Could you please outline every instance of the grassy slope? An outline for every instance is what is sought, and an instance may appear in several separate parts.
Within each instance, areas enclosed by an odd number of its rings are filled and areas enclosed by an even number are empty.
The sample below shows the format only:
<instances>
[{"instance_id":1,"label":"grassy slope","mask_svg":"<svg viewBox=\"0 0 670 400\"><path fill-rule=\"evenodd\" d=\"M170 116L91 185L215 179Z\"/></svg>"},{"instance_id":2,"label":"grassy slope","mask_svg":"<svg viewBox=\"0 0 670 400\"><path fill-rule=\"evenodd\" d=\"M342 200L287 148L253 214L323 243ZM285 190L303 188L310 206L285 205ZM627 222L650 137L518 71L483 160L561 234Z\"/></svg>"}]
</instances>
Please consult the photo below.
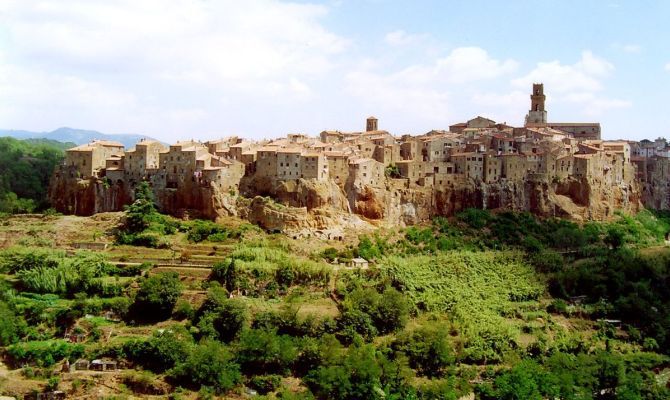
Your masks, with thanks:
<instances>
[{"instance_id":1,"label":"grassy slope","mask_svg":"<svg viewBox=\"0 0 670 400\"><path fill-rule=\"evenodd\" d=\"M386 238L401 250L387 251L388 257L379 256L377 265L366 271L348 271L335 269L315 255L313 249L325 249L331 244L314 240L296 241L280 236L251 230L240 239L232 239L222 243L189 243L182 232L168 238L173 250L157 250L126 246L112 246L104 252L110 262L169 264L187 286L181 298L197 307L205 300L207 274L185 264L209 264L232 257L243 276L235 288L254 315L270 310L297 309L301 319L311 315L318 319L331 318L339 315L331 288L337 288L336 293L353 286L379 287L390 283L411 298L414 311L406 329L410 331L440 323L449 331L463 377L471 366L483 372L482 366L490 362L498 363L498 368L517 363L526 348L537 343L558 349L568 347L575 342L585 342L587 348L605 348L606 344L622 353L639 351L642 347L628 340L625 332L618 330L608 338L599 334L602 330L594 320L577 308L571 313L553 314L546 311L546 305L552 300L545 291L545 277L535 274L524 253L517 251L485 251L459 250L428 252L407 250L414 244L406 244L402 235ZM117 216L110 214L91 218L69 217L52 217L46 220L13 218L4 220L0 227L0 242L5 249L12 246L46 248L67 248L71 243L81 241L113 241L112 230L118 222ZM184 321L166 321L151 325L132 326L123 322L88 316L78 320L75 325L87 332L100 332L83 343L86 352L93 354L133 339L150 337L154 331ZM75 301L54 296L17 293L15 298L20 310L41 310L29 322L33 327L29 339L44 340L59 334L52 317L72 307ZM108 396L129 395L131 390L121 384L122 372L101 377L90 374L62 375L60 388L79 394L100 390ZM0 372L0 384L5 392L24 392L44 386L52 368L32 368L38 371L38 380L26 368ZM287 291L272 287L277 271L289 265L302 272L300 280ZM132 283L136 278L113 278L106 278L123 286L128 294L136 290ZM477 247L471 243L489 239L450 236L467 243L467 248ZM656 243L649 235L635 231L647 245ZM9 274L4 276L10 285L16 285L16 276ZM164 378L160 375L149 378L160 387ZM284 386L295 386L296 381L285 377ZM476 373L468 380L475 382L484 378ZM430 243L414 240L422 248L430 247ZM384 342L393 341L394 333L380 340ZM496 347L501 340L507 345L503 348ZM655 248L655 252L668 253L665 249ZM185 397L195 397L194 393L186 392Z\"/></svg>"}]
</instances>

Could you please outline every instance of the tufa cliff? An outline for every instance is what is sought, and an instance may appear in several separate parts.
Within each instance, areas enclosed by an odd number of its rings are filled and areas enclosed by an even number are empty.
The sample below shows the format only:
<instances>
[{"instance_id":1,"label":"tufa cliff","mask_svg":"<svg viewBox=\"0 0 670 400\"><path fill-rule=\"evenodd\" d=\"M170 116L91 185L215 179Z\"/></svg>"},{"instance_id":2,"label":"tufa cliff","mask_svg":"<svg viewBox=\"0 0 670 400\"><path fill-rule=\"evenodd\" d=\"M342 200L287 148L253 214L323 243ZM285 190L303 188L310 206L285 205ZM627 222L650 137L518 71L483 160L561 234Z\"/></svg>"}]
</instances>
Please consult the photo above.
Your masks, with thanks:
<instances>
[{"instance_id":1,"label":"tufa cliff","mask_svg":"<svg viewBox=\"0 0 670 400\"><path fill-rule=\"evenodd\" d=\"M409 187L406 179L387 179L378 186L360 185L339 186L331 180L319 181L302 179L287 181L278 181L254 177L244 177L240 183L239 193L193 184L175 188L155 188L154 192L157 205L162 212L176 216L215 219L228 216L241 217L268 230L296 232L303 230L361 229L372 225L409 225L429 220L435 216L450 216L469 207L498 210L528 211L538 215L562 217L578 220L602 220L611 217L615 209L633 213L642 207L643 193L637 183L629 186L614 186L594 180L569 178L551 181L539 179L519 182L471 183L452 188ZM132 201L132 187L95 178L81 180L63 170L53 175L49 193L51 203L59 212L83 215L120 210Z\"/></svg>"}]
</instances>

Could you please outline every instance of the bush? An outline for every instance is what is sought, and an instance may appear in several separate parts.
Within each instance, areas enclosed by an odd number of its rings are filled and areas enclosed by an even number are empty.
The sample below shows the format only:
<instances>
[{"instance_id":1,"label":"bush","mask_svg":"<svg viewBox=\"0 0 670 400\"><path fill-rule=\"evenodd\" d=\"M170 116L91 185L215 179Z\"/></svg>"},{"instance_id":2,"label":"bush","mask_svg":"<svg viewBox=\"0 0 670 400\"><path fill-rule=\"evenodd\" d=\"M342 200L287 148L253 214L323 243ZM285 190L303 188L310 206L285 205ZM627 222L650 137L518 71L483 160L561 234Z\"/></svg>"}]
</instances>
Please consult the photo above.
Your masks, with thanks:
<instances>
[{"instance_id":1,"label":"bush","mask_svg":"<svg viewBox=\"0 0 670 400\"><path fill-rule=\"evenodd\" d=\"M337 249L333 247L330 247L323 250L320 256L325 260L329 262L333 262L337 259L338 255L338 253Z\"/></svg>"},{"instance_id":2,"label":"bush","mask_svg":"<svg viewBox=\"0 0 670 400\"><path fill-rule=\"evenodd\" d=\"M274 391L280 386L281 382L281 375L260 375L258 376L254 376L250 379L249 384L250 387L257 390L261 394L266 394Z\"/></svg>"},{"instance_id":3,"label":"bush","mask_svg":"<svg viewBox=\"0 0 670 400\"><path fill-rule=\"evenodd\" d=\"M208 293L208 298L201 309L200 318L197 325L202 336L227 342L231 341L237 337L244 328L248 325L249 317L246 305L243 300L237 299L226 299L225 292L221 289L211 289Z\"/></svg>"},{"instance_id":4,"label":"bush","mask_svg":"<svg viewBox=\"0 0 670 400\"><path fill-rule=\"evenodd\" d=\"M473 208L469 208L457 214L457 218L464 222L471 227L475 229L480 229L484 228L492 217L489 211L485 210L477 209Z\"/></svg>"},{"instance_id":5,"label":"bush","mask_svg":"<svg viewBox=\"0 0 670 400\"><path fill-rule=\"evenodd\" d=\"M237 285L238 272L235 265L235 261L236 260L233 259L214 263L209 279L216 281L220 283L225 286L228 291L231 291L238 286Z\"/></svg>"},{"instance_id":6,"label":"bush","mask_svg":"<svg viewBox=\"0 0 670 400\"><path fill-rule=\"evenodd\" d=\"M238 360L244 371L251 374L278 372L284 374L289 373L298 356L298 350L292 337L285 335L277 335L276 331L272 330L250 329L245 331L241 334L238 346Z\"/></svg>"},{"instance_id":7,"label":"bush","mask_svg":"<svg viewBox=\"0 0 670 400\"><path fill-rule=\"evenodd\" d=\"M394 288L387 287L381 294L374 289L356 289L347 294L341 306L341 313L338 319L338 325L341 337L346 341L353 339L355 333L362 335L366 339L370 339L379 333L386 334L403 328L407 321L409 314L409 304L406 298Z\"/></svg>"},{"instance_id":8,"label":"bush","mask_svg":"<svg viewBox=\"0 0 670 400\"><path fill-rule=\"evenodd\" d=\"M438 377L443 375L446 368L455 362L455 358L452 352L452 346L445 333L449 331L444 327L434 326L429 327L423 327L411 332L407 332L399 336L392 346L394 350L403 353L408 357L410 366L415 369L420 374L431 377Z\"/></svg>"},{"instance_id":9,"label":"bush","mask_svg":"<svg viewBox=\"0 0 670 400\"><path fill-rule=\"evenodd\" d=\"M231 389L241 381L241 375L239 366L234 360L234 356L226 346L217 342L206 340L197 346L184 362L177 365L169 374L174 379L177 384L195 388L203 386L209 386L215 389L217 393L221 394Z\"/></svg>"},{"instance_id":10,"label":"bush","mask_svg":"<svg viewBox=\"0 0 670 400\"><path fill-rule=\"evenodd\" d=\"M12 344L19 340L22 335L26 325L25 321L17 316L12 308L4 301L0 301L0 346L7 346Z\"/></svg>"},{"instance_id":11,"label":"bush","mask_svg":"<svg viewBox=\"0 0 670 400\"><path fill-rule=\"evenodd\" d=\"M124 385L137 394L148 395L160 395L164 394L164 391L157 382L155 376L146 371L125 371L121 378Z\"/></svg>"},{"instance_id":12,"label":"bush","mask_svg":"<svg viewBox=\"0 0 670 400\"><path fill-rule=\"evenodd\" d=\"M382 360L378 359L377 353L373 345L355 345L349 349L344 359L333 365L324 365L310 372L304 379L309 388L320 398L351 400L356 399L379 399L384 398L382 379L383 371L380 365Z\"/></svg>"},{"instance_id":13,"label":"bush","mask_svg":"<svg viewBox=\"0 0 670 400\"><path fill-rule=\"evenodd\" d=\"M195 316L195 312L192 306L188 301L184 300L178 300L174 308L173 314L173 318L177 320L191 320Z\"/></svg>"},{"instance_id":14,"label":"bush","mask_svg":"<svg viewBox=\"0 0 670 400\"><path fill-rule=\"evenodd\" d=\"M551 304L547 306L547 311L551 313L563 314L567 314L568 309L568 305L567 304L564 300L560 299L555 299Z\"/></svg>"},{"instance_id":15,"label":"bush","mask_svg":"<svg viewBox=\"0 0 670 400\"><path fill-rule=\"evenodd\" d=\"M67 357L71 361L84 355L84 346L80 344L74 344L61 340L50 340L48 341L37 341L17 343L10 346L6 349L11 364L17 367L26 363L43 367L48 367Z\"/></svg>"},{"instance_id":16,"label":"bush","mask_svg":"<svg viewBox=\"0 0 670 400\"><path fill-rule=\"evenodd\" d=\"M181 294L183 286L179 279L179 274L172 272L158 274L145 279L141 283L133 305L132 313L134 317L140 320L160 320L169 318L175 305Z\"/></svg>"},{"instance_id":17,"label":"bush","mask_svg":"<svg viewBox=\"0 0 670 400\"><path fill-rule=\"evenodd\" d=\"M238 229L230 229L211 221L203 220L196 220L188 225L186 225L187 237L189 241L198 243L206 240L214 242L221 242L229 239L238 238L241 236L242 230Z\"/></svg>"},{"instance_id":18,"label":"bush","mask_svg":"<svg viewBox=\"0 0 670 400\"><path fill-rule=\"evenodd\" d=\"M119 289L109 288L100 281L95 279L107 274L112 268L105 260L104 256L98 254L84 253L71 258L65 258L57 260L46 260L28 269L17 270L17 275L23 287L28 291L39 293L51 293L65 295L73 295L79 292L94 293L115 296Z\"/></svg>"},{"instance_id":19,"label":"bush","mask_svg":"<svg viewBox=\"0 0 670 400\"><path fill-rule=\"evenodd\" d=\"M192 336L182 327L176 325L166 329L155 332L153 336L147 340L138 340L130 341L124 344L123 350L127 358L136 363L154 372L161 373L186 360L192 350L193 344Z\"/></svg>"}]
</instances>

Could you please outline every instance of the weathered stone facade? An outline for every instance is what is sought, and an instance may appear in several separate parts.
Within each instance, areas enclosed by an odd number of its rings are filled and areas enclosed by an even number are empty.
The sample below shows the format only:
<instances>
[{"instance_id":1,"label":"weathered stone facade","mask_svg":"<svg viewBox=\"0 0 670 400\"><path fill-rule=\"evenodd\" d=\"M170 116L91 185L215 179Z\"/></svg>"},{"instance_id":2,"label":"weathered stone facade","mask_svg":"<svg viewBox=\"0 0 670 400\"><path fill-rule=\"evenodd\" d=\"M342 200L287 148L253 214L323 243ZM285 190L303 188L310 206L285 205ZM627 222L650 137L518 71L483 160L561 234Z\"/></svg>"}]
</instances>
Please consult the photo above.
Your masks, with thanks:
<instances>
[{"instance_id":1,"label":"weathered stone facade","mask_svg":"<svg viewBox=\"0 0 670 400\"><path fill-rule=\"evenodd\" d=\"M552 127L571 125L546 123L543 88L534 84L531 99L531 122L516 128L481 117L450 126L450 131L433 130L423 135L397 137L378 129L376 118L368 118L365 132L322 131L318 139L295 133L272 141L243 141L236 137L203 143L195 141L181 142L167 147L155 142L141 142L130 151L96 142L69 151L64 164L55 172L51 188L51 202L62 212L84 214L120 209L131 201L134 187L141 181L150 182L161 210L176 215L186 214L209 218L227 215L245 216L254 221L270 217L274 222L266 224L271 230L281 226L320 228L337 220L336 214L350 222L352 215L394 224L424 221L436 215L451 215L467 207L524 210L547 216L566 216L578 219L601 219L610 217L617 208L634 213L644 202L658 208L670 208L670 163L664 141L634 144L623 141L601 141L600 130L585 133ZM294 211L275 207L267 200L252 200L257 196L268 196Z\"/></svg>"}]
</instances>

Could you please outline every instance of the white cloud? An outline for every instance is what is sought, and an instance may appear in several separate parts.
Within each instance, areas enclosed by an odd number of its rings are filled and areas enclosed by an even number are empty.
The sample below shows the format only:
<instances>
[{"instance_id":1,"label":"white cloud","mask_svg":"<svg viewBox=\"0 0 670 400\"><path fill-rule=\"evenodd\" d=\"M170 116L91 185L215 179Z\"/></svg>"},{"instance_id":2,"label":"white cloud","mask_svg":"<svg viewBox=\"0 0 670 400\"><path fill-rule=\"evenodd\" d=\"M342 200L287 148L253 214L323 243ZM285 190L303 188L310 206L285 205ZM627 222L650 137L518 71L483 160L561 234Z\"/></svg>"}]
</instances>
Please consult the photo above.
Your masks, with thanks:
<instances>
[{"instance_id":1,"label":"white cloud","mask_svg":"<svg viewBox=\"0 0 670 400\"><path fill-rule=\"evenodd\" d=\"M580 60L571 65L563 64L559 61L539 62L535 68L524 76L513 80L513 86L523 89L531 88L532 83L541 82L545 84L545 92L550 93L552 101L559 103L572 103L579 106L584 115L598 115L609 109L628 107L632 104L626 100L607 98L599 94L604 90L603 80L610 76L615 69L614 65L608 61L595 55L589 51L583 51Z\"/></svg>"},{"instance_id":2,"label":"white cloud","mask_svg":"<svg viewBox=\"0 0 670 400\"><path fill-rule=\"evenodd\" d=\"M515 71L519 64L511 58L503 61L491 58L485 50L478 47L461 47L453 50L450 55L437 61L436 70L437 74L451 82L456 83L463 83L480 80L496 78L505 74Z\"/></svg>"},{"instance_id":3,"label":"white cloud","mask_svg":"<svg viewBox=\"0 0 670 400\"><path fill-rule=\"evenodd\" d=\"M629 44L614 43L610 46L614 49L625 53L634 54L640 53L642 51L642 47L638 44L628 43Z\"/></svg>"},{"instance_id":4,"label":"white cloud","mask_svg":"<svg viewBox=\"0 0 670 400\"><path fill-rule=\"evenodd\" d=\"M195 119L210 118L210 123L216 123L216 103L206 104L215 91L242 100L274 95L287 102L304 102L314 94L311 85L337 67L339 55L348 48L350 42L324 28L319 21L329 12L326 6L311 4L287 3L278 0L217 0L174 0L168 7L163 0L122 0L111 2L101 0L0 1L0 23L6 36L1 44L6 56L0 62L0 68L13 75L0 78L3 97L15 105L17 100L24 107L55 105L64 101L62 118L78 119L82 112L107 105L108 117L116 121L116 129L133 130L143 127L122 126L123 122L142 120L141 111L148 118L158 118L157 109L172 110L172 115L185 124L171 128L178 132ZM21 121L18 116L2 121Z\"/></svg>"},{"instance_id":5,"label":"white cloud","mask_svg":"<svg viewBox=\"0 0 670 400\"><path fill-rule=\"evenodd\" d=\"M429 63L411 65L392 72L384 71L381 66L373 62L362 62L360 67L346 76L346 92L363 102L368 108L381 115L396 115L400 112L406 118L420 121L431 126L445 126L458 116L457 110L463 98L467 98L471 89L464 87L464 84L476 85L512 72L517 68L518 63L510 59L502 61L491 57L485 50L477 47L463 47L452 50L447 56L436 59Z\"/></svg>"},{"instance_id":6,"label":"white cloud","mask_svg":"<svg viewBox=\"0 0 670 400\"><path fill-rule=\"evenodd\" d=\"M395 46L404 46L412 44L416 44L424 41L430 37L426 34L412 34L408 33L403 30L396 30L385 34L384 40L388 45Z\"/></svg>"},{"instance_id":7,"label":"white cloud","mask_svg":"<svg viewBox=\"0 0 670 400\"><path fill-rule=\"evenodd\" d=\"M670 71L670 62L669 62L665 64L664 68L666 71Z\"/></svg>"},{"instance_id":8,"label":"white cloud","mask_svg":"<svg viewBox=\"0 0 670 400\"><path fill-rule=\"evenodd\" d=\"M572 65L565 65L557 60L546 62L539 62L534 70L526 75L512 81L513 85L522 88L529 88L533 82L544 82L546 87L551 87L551 93L566 93L576 91L597 91L602 89L602 84L600 78L607 76L614 68L612 64L605 60L595 56L589 51L584 51L580 60L576 63Z\"/></svg>"}]
</instances>

